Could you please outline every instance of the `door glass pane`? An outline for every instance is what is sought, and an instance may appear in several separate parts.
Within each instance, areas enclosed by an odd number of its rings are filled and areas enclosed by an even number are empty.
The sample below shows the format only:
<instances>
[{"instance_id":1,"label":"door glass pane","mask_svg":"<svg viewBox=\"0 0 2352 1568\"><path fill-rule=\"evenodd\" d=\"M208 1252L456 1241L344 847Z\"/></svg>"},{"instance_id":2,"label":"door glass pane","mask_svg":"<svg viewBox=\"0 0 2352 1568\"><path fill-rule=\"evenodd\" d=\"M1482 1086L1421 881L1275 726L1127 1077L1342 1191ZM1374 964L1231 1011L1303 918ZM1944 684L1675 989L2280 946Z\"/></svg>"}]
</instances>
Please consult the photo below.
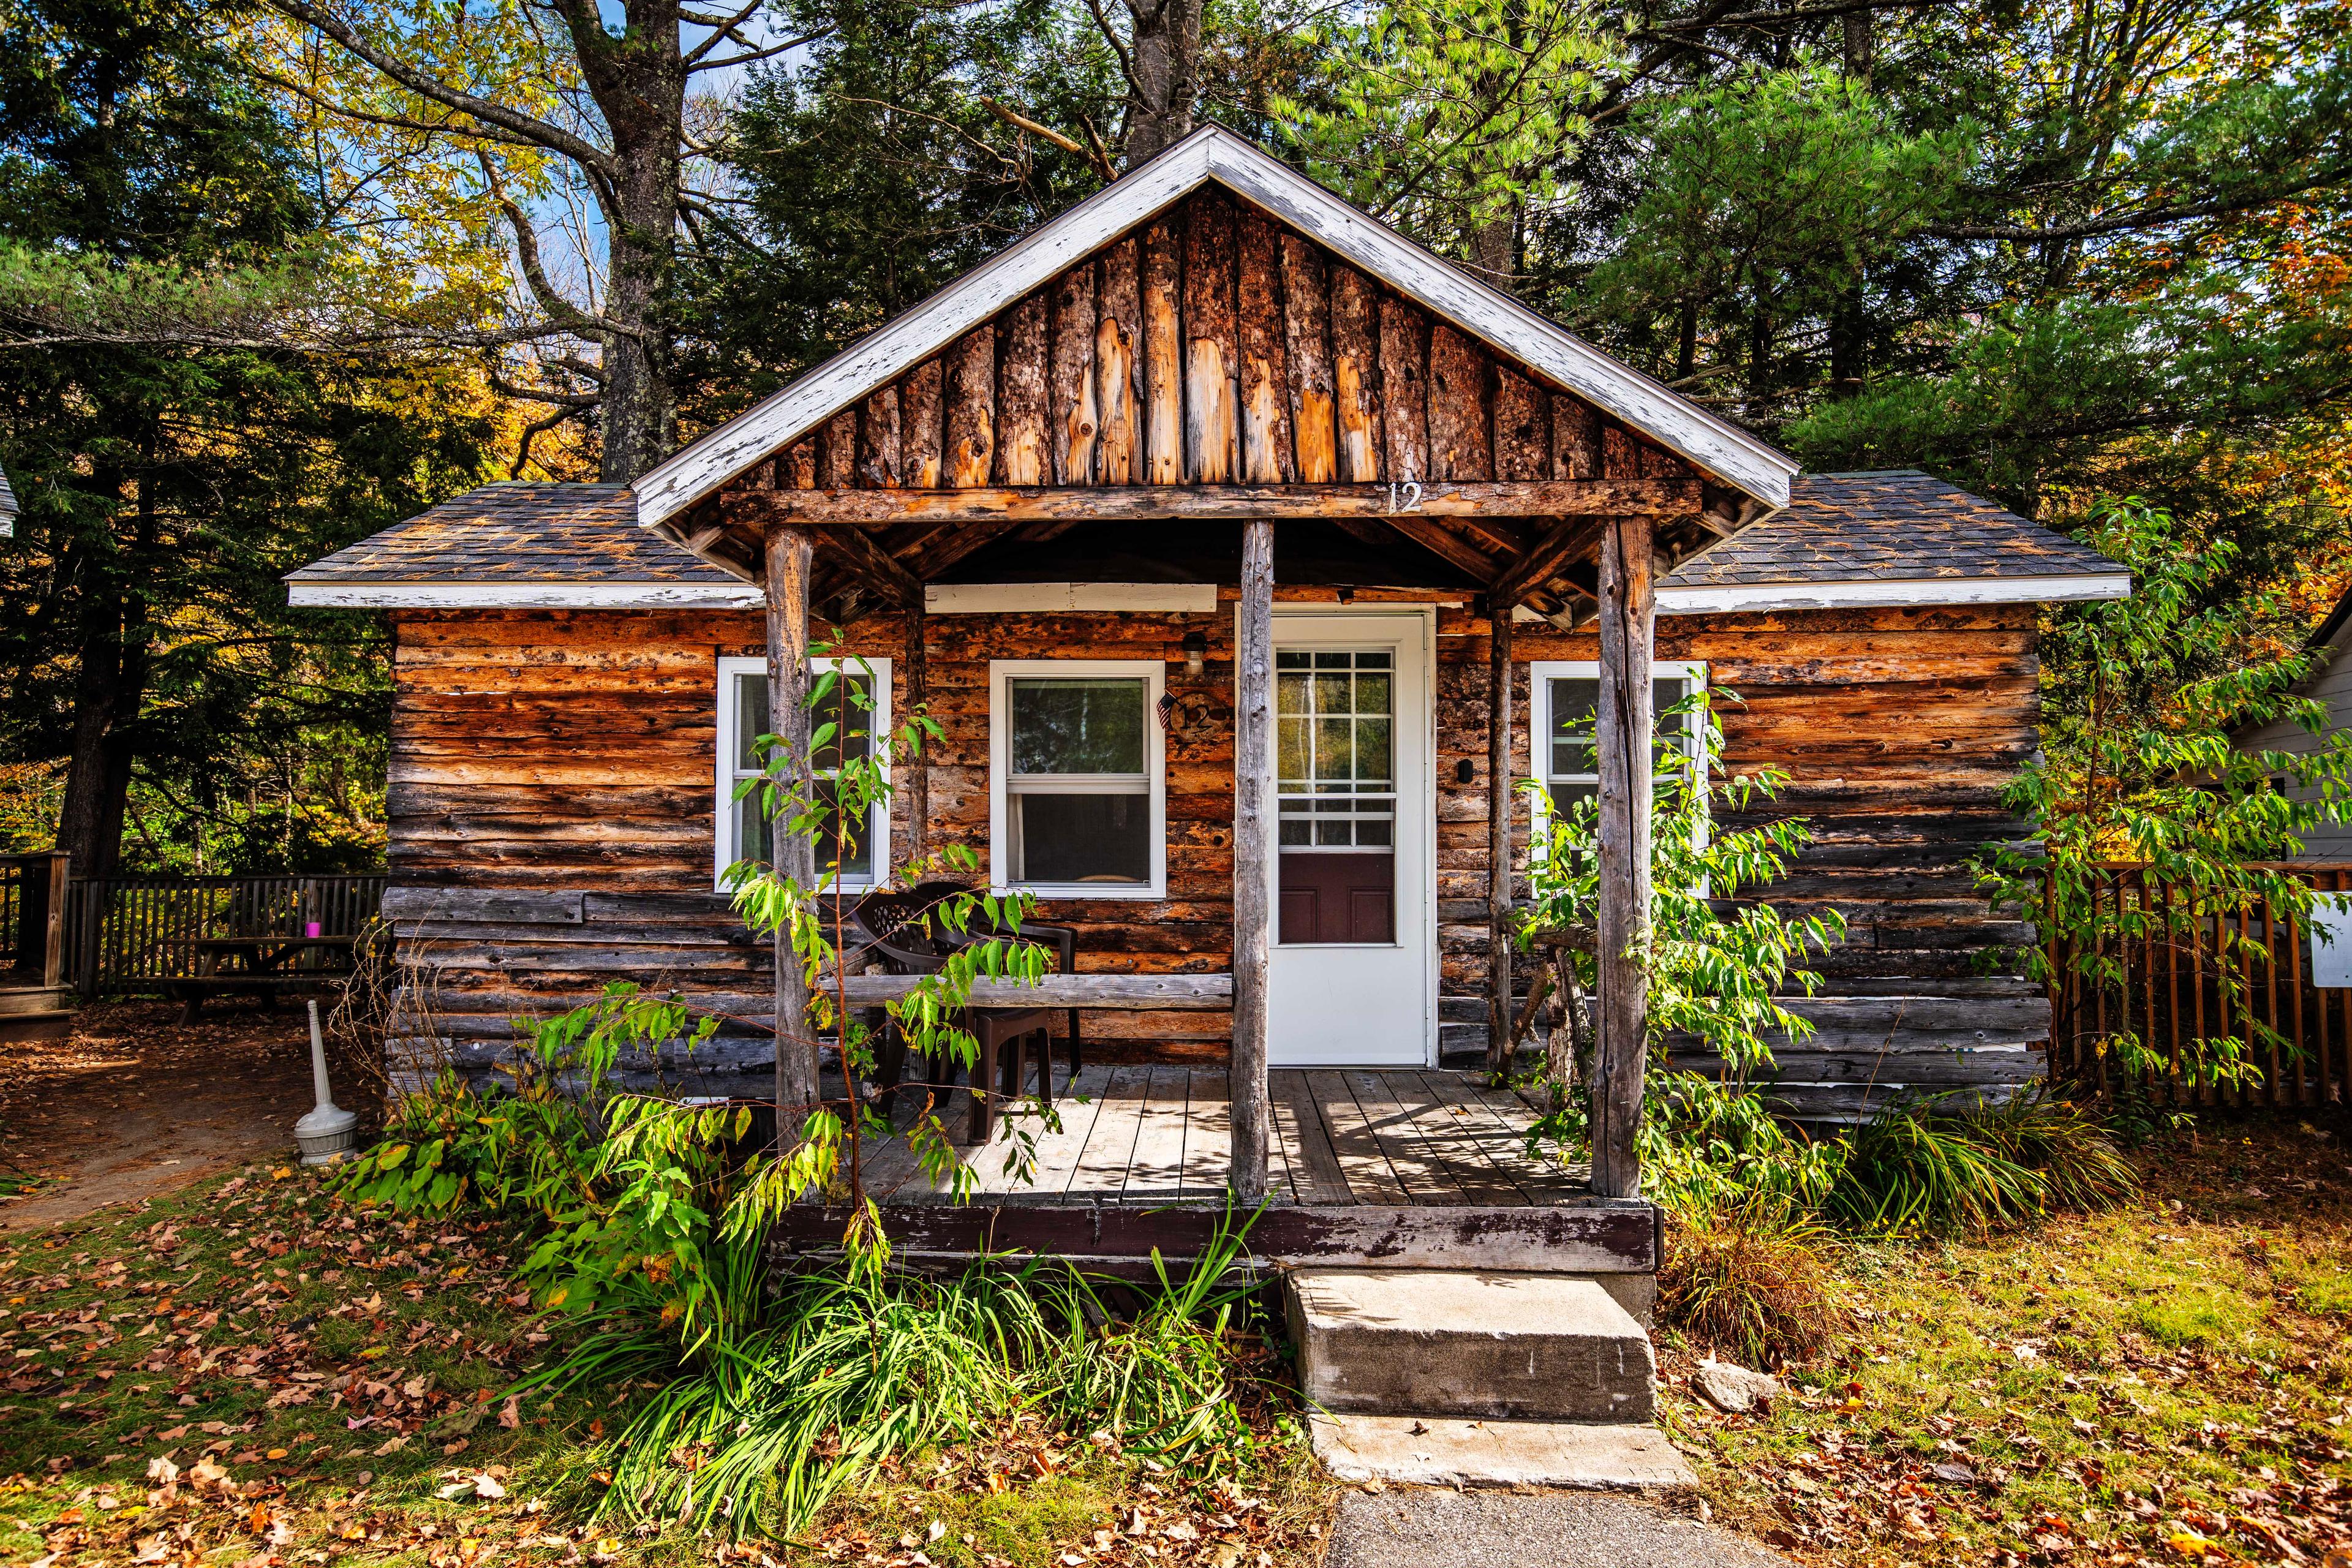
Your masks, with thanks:
<instances>
[{"instance_id":1,"label":"door glass pane","mask_svg":"<svg viewBox=\"0 0 2352 1568\"><path fill-rule=\"evenodd\" d=\"M1315 651L1276 652L1279 803L1277 942L1287 944L1389 944L1395 941L1393 658L1389 652Z\"/></svg>"},{"instance_id":2,"label":"door glass pane","mask_svg":"<svg viewBox=\"0 0 2352 1568\"><path fill-rule=\"evenodd\" d=\"M1146 794L1013 794L1007 799L1013 879L1019 883L1049 885L1087 883L1144 885L1150 881L1150 797Z\"/></svg>"},{"instance_id":3,"label":"door glass pane","mask_svg":"<svg viewBox=\"0 0 2352 1568\"><path fill-rule=\"evenodd\" d=\"M1140 679L1020 678L1008 681L1011 732L1011 770L1015 774L1141 774L1145 770L1146 681Z\"/></svg>"}]
</instances>

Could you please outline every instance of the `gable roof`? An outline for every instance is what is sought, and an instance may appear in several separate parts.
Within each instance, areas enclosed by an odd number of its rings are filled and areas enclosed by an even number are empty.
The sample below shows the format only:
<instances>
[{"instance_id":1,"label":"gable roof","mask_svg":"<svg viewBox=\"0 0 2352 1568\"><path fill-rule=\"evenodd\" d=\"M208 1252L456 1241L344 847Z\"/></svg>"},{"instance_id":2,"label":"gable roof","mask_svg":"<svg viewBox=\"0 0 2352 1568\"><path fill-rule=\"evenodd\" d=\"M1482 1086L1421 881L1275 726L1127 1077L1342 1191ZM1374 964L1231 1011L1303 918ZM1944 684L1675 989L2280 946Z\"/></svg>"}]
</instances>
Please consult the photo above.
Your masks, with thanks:
<instances>
[{"instance_id":1,"label":"gable roof","mask_svg":"<svg viewBox=\"0 0 2352 1568\"><path fill-rule=\"evenodd\" d=\"M1753 607L1762 598L1781 608L1927 603L2053 602L2128 595L2129 573L2095 550L1916 468L1801 476L1793 482L1788 509L1762 524L1710 546L1681 563L1662 586L1682 589L1690 606L1717 609Z\"/></svg>"},{"instance_id":2,"label":"gable roof","mask_svg":"<svg viewBox=\"0 0 2352 1568\"><path fill-rule=\"evenodd\" d=\"M1230 131L1210 124L1201 128L732 421L709 433L635 480L637 517L644 527L658 526L952 342L974 327L1203 185L1219 184L1309 237L1344 259L1487 346L1544 375L1769 509L1785 505L1796 463L1743 430L1589 345L1520 302L1402 237Z\"/></svg>"},{"instance_id":3,"label":"gable roof","mask_svg":"<svg viewBox=\"0 0 2352 1568\"><path fill-rule=\"evenodd\" d=\"M1660 583L1659 609L1668 614L1874 605L2040 602L2119 596L2129 591L2128 574L2098 552L1914 469L1883 473L1798 476L1790 509L1687 562ZM635 495L618 485L497 483L487 486L286 575L294 605L395 608L758 608L761 592L657 533L634 527Z\"/></svg>"}]
</instances>

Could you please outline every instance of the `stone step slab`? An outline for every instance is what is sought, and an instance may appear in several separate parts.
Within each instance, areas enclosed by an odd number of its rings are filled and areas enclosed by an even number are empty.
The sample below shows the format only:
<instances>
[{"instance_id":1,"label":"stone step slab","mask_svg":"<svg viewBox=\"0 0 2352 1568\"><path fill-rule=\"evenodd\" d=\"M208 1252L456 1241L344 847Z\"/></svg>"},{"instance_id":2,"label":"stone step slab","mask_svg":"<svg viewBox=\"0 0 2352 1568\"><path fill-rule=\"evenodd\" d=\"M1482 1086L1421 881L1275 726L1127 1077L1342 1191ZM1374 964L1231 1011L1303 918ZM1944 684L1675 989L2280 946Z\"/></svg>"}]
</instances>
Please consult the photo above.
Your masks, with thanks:
<instances>
[{"instance_id":1,"label":"stone step slab","mask_svg":"<svg viewBox=\"0 0 2352 1568\"><path fill-rule=\"evenodd\" d=\"M1292 1338L1298 1347L1302 1390L1310 1404L1334 1413L1635 1424L1651 1420L1655 1404L1655 1363L1643 1329L1604 1290L1591 1280L1536 1274L1472 1271L1308 1268L1292 1272L1286 1295Z\"/></svg>"},{"instance_id":2,"label":"stone step slab","mask_svg":"<svg viewBox=\"0 0 2352 1568\"><path fill-rule=\"evenodd\" d=\"M1459 1418L1323 1413L1309 1417L1310 1438L1314 1455L1340 1481L1438 1487L1506 1486L1630 1491L1696 1487L1697 1479L1685 1458L1654 1426L1499 1420L1464 1421Z\"/></svg>"}]
</instances>

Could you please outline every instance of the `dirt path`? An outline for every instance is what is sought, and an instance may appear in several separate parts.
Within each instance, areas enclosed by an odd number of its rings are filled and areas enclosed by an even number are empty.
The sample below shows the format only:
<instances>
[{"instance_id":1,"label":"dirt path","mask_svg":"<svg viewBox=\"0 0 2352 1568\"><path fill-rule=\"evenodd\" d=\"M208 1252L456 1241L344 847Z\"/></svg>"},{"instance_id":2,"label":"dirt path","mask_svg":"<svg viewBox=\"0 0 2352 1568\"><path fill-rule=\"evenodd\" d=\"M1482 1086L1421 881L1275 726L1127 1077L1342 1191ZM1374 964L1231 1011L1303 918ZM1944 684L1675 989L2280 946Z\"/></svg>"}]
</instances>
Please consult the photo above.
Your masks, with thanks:
<instances>
[{"instance_id":1,"label":"dirt path","mask_svg":"<svg viewBox=\"0 0 2352 1568\"><path fill-rule=\"evenodd\" d=\"M174 1004L121 1003L84 1008L68 1040L7 1047L0 1057L0 1175L41 1178L25 1194L0 1197L0 1230L27 1230L75 1220L110 1205L139 1200L258 1158L292 1153L292 1123L311 1106L305 1016L298 1003L268 1015L240 1005L222 1005L195 1026L180 1026Z\"/></svg>"}]
</instances>

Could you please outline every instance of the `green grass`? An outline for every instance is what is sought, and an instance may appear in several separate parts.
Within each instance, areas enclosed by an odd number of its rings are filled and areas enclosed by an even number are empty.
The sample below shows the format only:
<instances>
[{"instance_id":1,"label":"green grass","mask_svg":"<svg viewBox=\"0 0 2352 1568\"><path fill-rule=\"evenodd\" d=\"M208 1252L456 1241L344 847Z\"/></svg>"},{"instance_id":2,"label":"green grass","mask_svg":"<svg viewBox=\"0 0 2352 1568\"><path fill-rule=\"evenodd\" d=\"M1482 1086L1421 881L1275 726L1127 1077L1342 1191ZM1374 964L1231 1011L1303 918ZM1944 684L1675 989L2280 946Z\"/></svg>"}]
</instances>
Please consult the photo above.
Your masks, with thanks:
<instances>
[{"instance_id":1,"label":"green grass","mask_svg":"<svg viewBox=\"0 0 2352 1568\"><path fill-rule=\"evenodd\" d=\"M2147 1193L2134 1205L1970 1241L1852 1247L1831 1286L1853 1321L1842 1344L1795 1372L1791 1394L1768 1418L1718 1417L1686 1394L1687 1356L1668 1347L1666 1416L1723 1514L1782 1544L1837 1564L2179 1562L2211 1548L2212 1560L2277 1560L2271 1531L2320 1560L2331 1543L2352 1547L2352 1344L2333 1308L2352 1248L2352 1177L2342 1142L2287 1127L2157 1150L2140 1161Z\"/></svg>"}]
</instances>

